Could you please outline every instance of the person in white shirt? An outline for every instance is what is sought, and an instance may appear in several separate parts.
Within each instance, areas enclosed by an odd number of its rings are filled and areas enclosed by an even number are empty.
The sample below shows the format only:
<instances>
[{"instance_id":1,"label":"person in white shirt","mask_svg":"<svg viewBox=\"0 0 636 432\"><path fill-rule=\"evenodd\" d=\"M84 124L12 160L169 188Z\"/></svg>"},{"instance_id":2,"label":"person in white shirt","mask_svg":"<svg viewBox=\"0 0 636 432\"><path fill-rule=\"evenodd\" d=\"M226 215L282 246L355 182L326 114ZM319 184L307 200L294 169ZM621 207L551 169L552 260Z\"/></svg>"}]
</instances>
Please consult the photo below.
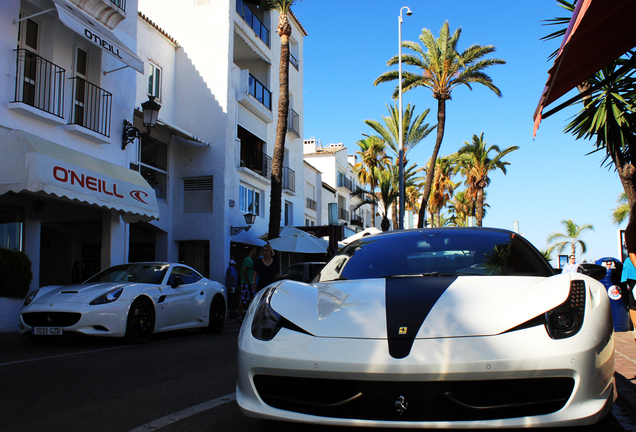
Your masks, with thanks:
<instances>
[{"instance_id":1,"label":"person in white shirt","mask_svg":"<svg viewBox=\"0 0 636 432\"><path fill-rule=\"evenodd\" d=\"M579 265L576 263L576 259L575 255L570 255L569 258L569 262L563 267L562 272L563 273L567 273L571 272L572 273L576 273Z\"/></svg>"}]
</instances>

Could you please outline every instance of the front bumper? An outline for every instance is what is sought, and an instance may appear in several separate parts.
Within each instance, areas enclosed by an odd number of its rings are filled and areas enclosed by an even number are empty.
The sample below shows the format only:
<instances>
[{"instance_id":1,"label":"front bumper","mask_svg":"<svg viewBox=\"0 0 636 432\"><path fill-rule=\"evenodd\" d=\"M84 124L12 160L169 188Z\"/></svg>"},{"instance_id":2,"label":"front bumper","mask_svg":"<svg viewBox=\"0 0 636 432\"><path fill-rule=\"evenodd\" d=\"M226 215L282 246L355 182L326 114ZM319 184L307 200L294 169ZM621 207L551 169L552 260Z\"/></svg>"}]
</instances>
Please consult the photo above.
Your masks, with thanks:
<instances>
[{"instance_id":1,"label":"front bumper","mask_svg":"<svg viewBox=\"0 0 636 432\"><path fill-rule=\"evenodd\" d=\"M584 330L572 338L560 340L549 339L543 325L495 336L415 340L410 356L397 360L389 355L387 341L368 339L320 338L283 329L272 341L264 342L253 339L246 322L239 338L239 376L237 388L237 401L244 414L254 417L310 423L405 428L473 428L569 426L595 423L608 413L616 397L614 378L614 341L612 336L603 340ZM502 410L503 400L519 406L531 401L526 408ZM324 396L318 396L319 381L328 382ZM465 397L471 391L486 397L474 399ZM477 409L481 405L495 407L499 410ZM524 396L528 389L534 389L534 396ZM356 389L362 389L363 396L356 396ZM460 405L468 401L469 408ZM303 385L293 387L294 381ZM328 407L331 402L339 407ZM451 408L457 402L455 413Z\"/></svg>"},{"instance_id":2,"label":"front bumper","mask_svg":"<svg viewBox=\"0 0 636 432\"><path fill-rule=\"evenodd\" d=\"M48 327L62 327L63 332L74 332L92 336L121 337L125 336L128 305L118 301L108 304L92 306L80 303L64 303L62 309L61 305L33 304L23 308L20 313L21 333L31 333L33 327L37 326ZM79 314L80 318L70 326L66 318L72 314ZM36 314L40 316L25 317L25 314Z\"/></svg>"}]
</instances>

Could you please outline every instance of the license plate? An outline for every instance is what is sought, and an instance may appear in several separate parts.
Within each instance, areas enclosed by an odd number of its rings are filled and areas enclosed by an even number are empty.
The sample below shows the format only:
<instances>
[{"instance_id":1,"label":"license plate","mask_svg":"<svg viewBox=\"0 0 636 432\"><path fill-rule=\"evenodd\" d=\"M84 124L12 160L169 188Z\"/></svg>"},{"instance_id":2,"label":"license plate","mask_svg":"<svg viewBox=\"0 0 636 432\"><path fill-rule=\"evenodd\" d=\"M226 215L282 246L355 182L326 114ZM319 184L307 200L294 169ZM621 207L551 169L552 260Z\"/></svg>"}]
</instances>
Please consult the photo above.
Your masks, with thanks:
<instances>
[{"instance_id":1,"label":"license plate","mask_svg":"<svg viewBox=\"0 0 636 432\"><path fill-rule=\"evenodd\" d=\"M63 331L61 327L33 327L32 330L32 334L35 335L62 335Z\"/></svg>"}]
</instances>

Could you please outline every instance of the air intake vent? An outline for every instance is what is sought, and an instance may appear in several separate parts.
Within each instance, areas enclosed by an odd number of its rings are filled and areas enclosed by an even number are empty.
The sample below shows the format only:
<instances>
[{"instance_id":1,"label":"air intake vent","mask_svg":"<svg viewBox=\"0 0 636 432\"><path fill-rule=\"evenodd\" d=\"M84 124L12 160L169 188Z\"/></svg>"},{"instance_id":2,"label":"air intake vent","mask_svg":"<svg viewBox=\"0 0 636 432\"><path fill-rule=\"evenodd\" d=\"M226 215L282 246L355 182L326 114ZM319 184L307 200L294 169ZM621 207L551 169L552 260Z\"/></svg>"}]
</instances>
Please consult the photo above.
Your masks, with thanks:
<instances>
[{"instance_id":1,"label":"air intake vent","mask_svg":"<svg viewBox=\"0 0 636 432\"><path fill-rule=\"evenodd\" d=\"M199 178L191 179L184 179L184 192L193 191L213 191L213 177L208 177Z\"/></svg>"}]
</instances>

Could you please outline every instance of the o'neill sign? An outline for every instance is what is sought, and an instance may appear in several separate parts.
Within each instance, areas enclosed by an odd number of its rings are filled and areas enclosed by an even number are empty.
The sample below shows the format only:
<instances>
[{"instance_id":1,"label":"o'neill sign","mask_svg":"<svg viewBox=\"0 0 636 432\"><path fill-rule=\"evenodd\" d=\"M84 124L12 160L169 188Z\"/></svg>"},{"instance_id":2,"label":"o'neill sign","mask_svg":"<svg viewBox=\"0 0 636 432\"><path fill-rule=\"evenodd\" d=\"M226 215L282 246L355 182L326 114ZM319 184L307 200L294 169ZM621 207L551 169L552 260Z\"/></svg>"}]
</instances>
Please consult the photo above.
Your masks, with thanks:
<instances>
[{"instance_id":1,"label":"o'neill sign","mask_svg":"<svg viewBox=\"0 0 636 432\"><path fill-rule=\"evenodd\" d=\"M87 27L84 31L85 37L93 42L102 48L118 58L123 61L123 59L120 53L119 48L110 43L106 40L99 36L99 35L92 32Z\"/></svg>"},{"instance_id":2,"label":"o'neill sign","mask_svg":"<svg viewBox=\"0 0 636 432\"><path fill-rule=\"evenodd\" d=\"M117 58L127 65L143 74L144 72L144 62L120 40L116 37L114 33L98 22L94 20L65 0L53 0L60 20L64 25L79 35L83 36L93 44L99 47L105 52Z\"/></svg>"},{"instance_id":3,"label":"o'neill sign","mask_svg":"<svg viewBox=\"0 0 636 432\"><path fill-rule=\"evenodd\" d=\"M70 186L85 190L82 192L90 191L105 195L105 198L112 197L112 198L125 199L125 195L122 194L126 182L120 182L118 193L118 182L112 178L103 179L93 175L86 175L64 167L57 165L53 167L53 178L60 183L64 183L67 188ZM150 195L147 192L135 189L128 191L129 196L133 199L144 204L149 205L146 199Z\"/></svg>"}]
</instances>

